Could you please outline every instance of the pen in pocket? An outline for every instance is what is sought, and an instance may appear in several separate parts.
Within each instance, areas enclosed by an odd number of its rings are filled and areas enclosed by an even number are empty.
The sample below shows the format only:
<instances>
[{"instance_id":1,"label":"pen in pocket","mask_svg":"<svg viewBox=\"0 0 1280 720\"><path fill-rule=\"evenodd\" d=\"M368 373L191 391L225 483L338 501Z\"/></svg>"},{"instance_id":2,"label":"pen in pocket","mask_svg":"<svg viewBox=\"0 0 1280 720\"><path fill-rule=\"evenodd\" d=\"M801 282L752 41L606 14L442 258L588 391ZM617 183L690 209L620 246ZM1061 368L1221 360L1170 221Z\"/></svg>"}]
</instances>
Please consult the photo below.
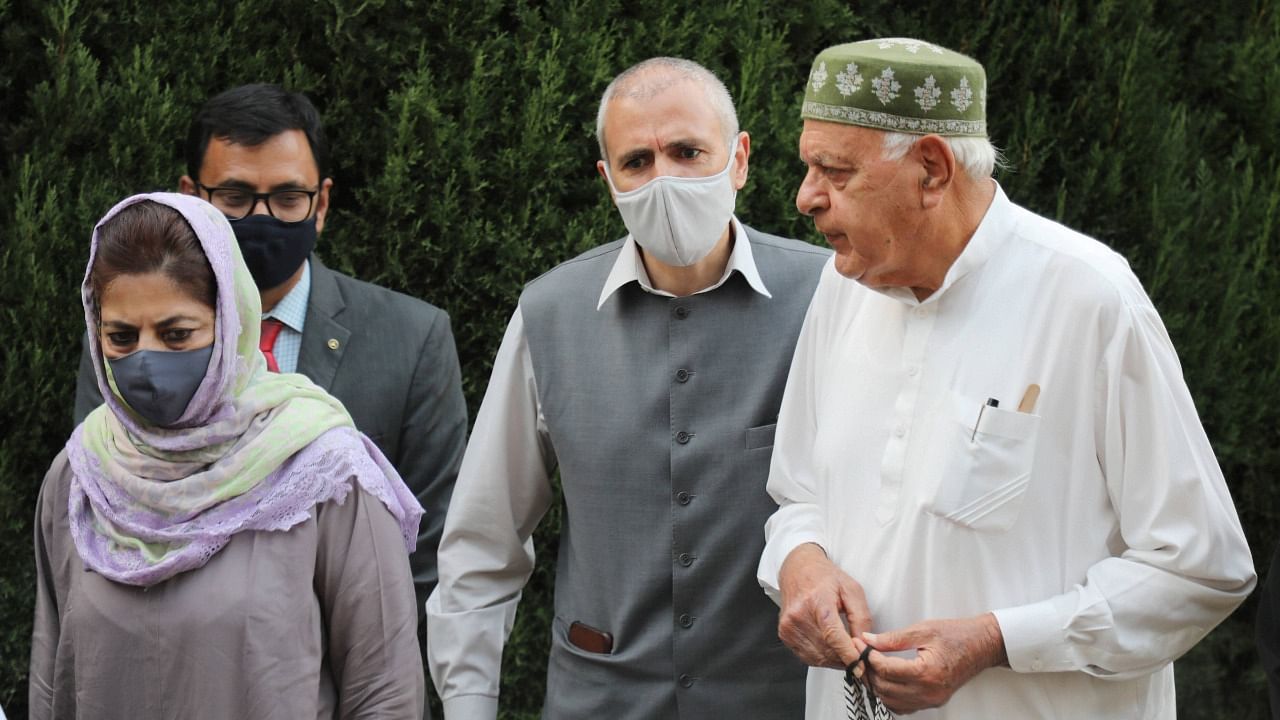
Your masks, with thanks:
<instances>
[{"instance_id":1,"label":"pen in pocket","mask_svg":"<svg viewBox=\"0 0 1280 720\"><path fill-rule=\"evenodd\" d=\"M971 435L971 443L976 439L976 433L979 428L984 411L988 407L998 408L999 404L998 400L994 398L988 398L985 404L981 407Z\"/></svg>"},{"instance_id":2,"label":"pen in pocket","mask_svg":"<svg viewBox=\"0 0 1280 720\"><path fill-rule=\"evenodd\" d=\"M1040 385L1032 383L1028 386L1017 408L1018 412L1025 413L1032 413L1037 402L1040 392Z\"/></svg>"}]
</instances>

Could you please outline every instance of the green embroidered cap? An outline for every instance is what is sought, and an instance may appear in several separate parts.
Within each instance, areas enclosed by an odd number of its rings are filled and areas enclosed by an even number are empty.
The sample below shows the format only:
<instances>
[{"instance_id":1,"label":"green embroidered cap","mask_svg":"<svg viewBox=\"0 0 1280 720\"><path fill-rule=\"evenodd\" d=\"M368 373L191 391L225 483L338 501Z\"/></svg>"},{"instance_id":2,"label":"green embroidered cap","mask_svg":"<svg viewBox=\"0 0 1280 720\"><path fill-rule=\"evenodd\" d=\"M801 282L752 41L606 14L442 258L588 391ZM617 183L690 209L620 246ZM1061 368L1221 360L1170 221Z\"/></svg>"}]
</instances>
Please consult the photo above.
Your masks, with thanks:
<instances>
[{"instance_id":1,"label":"green embroidered cap","mask_svg":"<svg viewBox=\"0 0 1280 720\"><path fill-rule=\"evenodd\" d=\"M986 137L986 77L982 66L971 58L924 41L905 38L881 38L833 46L821 52L815 60L806 87L801 117L915 134Z\"/></svg>"}]
</instances>

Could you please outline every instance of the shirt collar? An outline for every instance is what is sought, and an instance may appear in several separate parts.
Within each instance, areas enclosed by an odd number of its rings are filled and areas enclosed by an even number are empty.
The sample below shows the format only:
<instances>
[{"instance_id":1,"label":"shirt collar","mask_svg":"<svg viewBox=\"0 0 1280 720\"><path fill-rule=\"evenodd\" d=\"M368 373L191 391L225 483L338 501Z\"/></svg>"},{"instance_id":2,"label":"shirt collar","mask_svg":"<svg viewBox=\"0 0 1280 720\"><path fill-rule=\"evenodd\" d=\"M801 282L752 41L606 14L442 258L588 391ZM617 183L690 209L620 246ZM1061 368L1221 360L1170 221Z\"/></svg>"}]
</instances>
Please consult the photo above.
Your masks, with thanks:
<instances>
[{"instance_id":1,"label":"shirt collar","mask_svg":"<svg viewBox=\"0 0 1280 720\"><path fill-rule=\"evenodd\" d=\"M311 285L311 276L309 259L304 264L303 274L299 281L270 311L263 313L263 318L274 318L291 329L299 333L303 332Z\"/></svg>"},{"instance_id":2,"label":"shirt collar","mask_svg":"<svg viewBox=\"0 0 1280 720\"><path fill-rule=\"evenodd\" d=\"M609 275L606 279L597 303L597 310L620 288L631 282L637 282L643 290L652 294L668 297L675 297L670 293L653 287L642 261L638 245L629 234L625 239ZM759 274L745 230L735 215L730 220L733 232L734 244L723 274L716 283L695 293L700 294L716 289L725 283L734 271L738 271L754 291L768 298L772 297Z\"/></svg>"},{"instance_id":3,"label":"shirt collar","mask_svg":"<svg viewBox=\"0 0 1280 720\"><path fill-rule=\"evenodd\" d=\"M1008 230L1013 221L1013 206L998 183L993 180L995 191L992 201L979 225L961 253L948 270L940 287L923 301L918 301L910 288L899 287L876 289L884 294L911 305L921 305L934 302L959 280L984 264L1008 237Z\"/></svg>"}]
</instances>

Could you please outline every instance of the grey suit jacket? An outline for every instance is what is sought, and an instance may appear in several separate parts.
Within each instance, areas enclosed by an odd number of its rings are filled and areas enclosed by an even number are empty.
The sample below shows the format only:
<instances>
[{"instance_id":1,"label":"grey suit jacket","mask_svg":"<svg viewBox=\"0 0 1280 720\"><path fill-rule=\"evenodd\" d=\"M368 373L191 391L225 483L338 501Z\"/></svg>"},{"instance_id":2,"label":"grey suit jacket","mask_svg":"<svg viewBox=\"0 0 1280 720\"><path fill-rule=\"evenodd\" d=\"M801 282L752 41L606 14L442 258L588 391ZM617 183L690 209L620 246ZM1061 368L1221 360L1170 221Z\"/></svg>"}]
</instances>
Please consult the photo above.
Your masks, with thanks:
<instances>
[{"instance_id":1,"label":"grey suit jacket","mask_svg":"<svg viewBox=\"0 0 1280 720\"><path fill-rule=\"evenodd\" d=\"M466 438L467 412L460 381L460 369L448 315L429 303L329 270L314 254L311 258L312 283L297 370L345 404L358 429L370 437L393 464L426 510L421 523L416 551L411 557L421 629L425 629L424 603L437 582L436 553ZM86 346L82 352L76 390L75 420L77 424L102 401Z\"/></svg>"}]
</instances>

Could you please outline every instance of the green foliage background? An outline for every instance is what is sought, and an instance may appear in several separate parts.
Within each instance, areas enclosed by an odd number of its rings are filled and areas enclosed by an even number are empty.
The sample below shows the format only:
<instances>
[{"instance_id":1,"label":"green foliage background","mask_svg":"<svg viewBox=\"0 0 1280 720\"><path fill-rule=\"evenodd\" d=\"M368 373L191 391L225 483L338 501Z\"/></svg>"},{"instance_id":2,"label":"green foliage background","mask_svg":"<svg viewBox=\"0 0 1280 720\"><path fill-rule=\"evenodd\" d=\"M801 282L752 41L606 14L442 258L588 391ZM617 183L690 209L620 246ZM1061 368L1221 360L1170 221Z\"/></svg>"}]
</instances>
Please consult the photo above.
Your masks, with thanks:
<instances>
[{"instance_id":1,"label":"green foliage background","mask_svg":"<svg viewBox=\"0 0 1280 720\"><path fill-rule=\"evenodd\" d=\"M349 1L104 2L0 0L0 566L0 702L12 717L24 717L32 593L31 524L34 501L44 469L68 436L81 316L77 298L91 226L116 200L137 191L174 187L182 169L178 143L201 100L238 83L273 80L309 94L325 115L334 157L334 209L318 248L331 266L434 302L451 312L473 413L485 388L493 354L522 284L556 263L624 232L594 171L593 121L598 95L612 75L642 58L664 53L697 59L721 75L737 100L743 127L753 134L751 178L739 201L740 216L757 227L822 242L792 205L802 171L796 157L799 99L811 56L827 44L880 35L916 35L973 55L987 65L992 134L1014 165L999 178L1013 200L1100 238L1126 255L1165 317L1262 571L1277 540L1280 457L1280 266L1276 263L1280 232L1280 17L1274 0L1044 0L982 0L630 3L608 0ZM1253 602L1248 602L1177 666L1180 713L1187 718L1264 718L1265 692L1252 641ZM524 601L504 662L503 717L534 718L541 703L557 516L554 510L538 533L542 561Z\"/></svg>"}]
</instances>

